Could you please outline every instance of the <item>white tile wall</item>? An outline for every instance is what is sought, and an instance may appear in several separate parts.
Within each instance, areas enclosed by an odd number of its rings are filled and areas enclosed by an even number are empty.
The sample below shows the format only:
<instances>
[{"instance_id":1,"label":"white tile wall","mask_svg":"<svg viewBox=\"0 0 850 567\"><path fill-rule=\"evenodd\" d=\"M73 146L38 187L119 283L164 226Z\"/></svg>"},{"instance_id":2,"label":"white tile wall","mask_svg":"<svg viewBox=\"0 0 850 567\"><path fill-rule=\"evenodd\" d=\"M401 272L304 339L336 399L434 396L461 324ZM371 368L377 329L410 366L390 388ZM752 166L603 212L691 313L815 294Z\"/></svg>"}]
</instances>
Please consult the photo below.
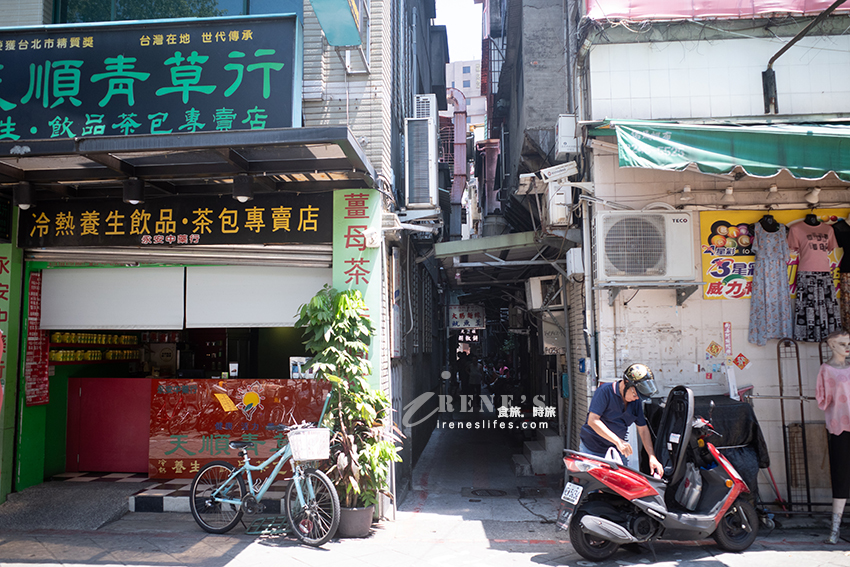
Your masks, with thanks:
<instances>
[{"instance_id":1,"label":"white tile wall","mask_svg":"<svg viewBox=\"0 0 850 567\"><path fill-rule=\"evenodd\" d=\"M608 291L597 291L596 301L599 344L600 378L613 379L629 363L640 360L652 366L660 383L667 385L687 384L704 393L709 388L726 391L725 376L716 374L711 382L693 369L695 364L706 365L705 350L711 341L723 344L723 322L732 322L732 341L734 354L743 353L751 362L744 370L735 369L739 386L754 384L756 394L774 396L779 394L779 365L776 339L763 346L748 343L749 300L704 300L700 289L677 308L673 290L642 290L635 296L633 290L623 290L612 306L608 306ZM618 201L622 200L637 210L652 201L676 202L668 195L687 183L696 191L712 189L721 192L726 182L693 173L681 173L617 167L614 155L595 150L593 173L597 198ZM784 451L779 403L775 400L755 399L753 404L770 452L772 470L784 499L786 495L784 475ZM816 376L820 364L817 345L801 343L799 347L801 374L805 395L813 396ZM797 392L797 361L782 362L786 394ZM813 422L823 418L814 402L805 402L806 421ZM786 423L799 419L799 402L785 403ZM759 482L762 495L772 501L774 497L766 476ZM695 246L699 227L695 226ZM720 363L719 358L708 363Z\"/></svg>"},{"instance_id":2,"label":"white tile wall","mask_svg":"<svg viewBox=\"0 0 850 567\"><path fill-rule=\"evenodd\" d=\"M595 45L590 54L591 111L593 119L614 118L687 118L722 117L763 114L762 74L770 57L785 43L776 40L760 39L732 39L717 41ZM837 113L850 112L850 73L845 72L850 64L850 36L815 37L805 38L776 61L773 67L776 73L780 110L784 114ZM670 97L692 97L688 105ZM670 100L655 103L645 100L650 97Z\"/></svg>"}]
</instances>

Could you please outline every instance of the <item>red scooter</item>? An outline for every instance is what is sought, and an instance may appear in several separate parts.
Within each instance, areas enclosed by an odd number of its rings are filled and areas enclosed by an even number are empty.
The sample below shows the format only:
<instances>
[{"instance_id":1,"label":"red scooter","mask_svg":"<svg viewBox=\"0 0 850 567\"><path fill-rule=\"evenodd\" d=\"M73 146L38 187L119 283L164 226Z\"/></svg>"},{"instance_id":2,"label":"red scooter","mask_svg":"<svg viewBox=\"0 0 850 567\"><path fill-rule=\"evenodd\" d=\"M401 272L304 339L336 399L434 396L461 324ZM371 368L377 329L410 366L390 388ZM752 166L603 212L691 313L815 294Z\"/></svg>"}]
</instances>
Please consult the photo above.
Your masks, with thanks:
<instances>
[{"instance_id":1,"label":"red scooter","mask_svg":"<svg viewBox=\"0 0 850 567\"><path fill-rule=\"evenodd\" d=\"M561 498L563 502L557 523L560 529L569 530L570 541L577 552L586 559L600 561L610 558L623 544L647 544L653 552L652 543L656 540L697 540L712 536L723 550L737 552L747 549L756 540L759 520L753 505L743 494L750 493L747 485L733 466L706 438L711 435L719 435L708 420L693 416L694 400L692 390L678 385L669 394L655 441L655 453L664 468L664 477L658 479L605 459L572 451L564 451L568 478Z\"/></svg>"}]
</instances>

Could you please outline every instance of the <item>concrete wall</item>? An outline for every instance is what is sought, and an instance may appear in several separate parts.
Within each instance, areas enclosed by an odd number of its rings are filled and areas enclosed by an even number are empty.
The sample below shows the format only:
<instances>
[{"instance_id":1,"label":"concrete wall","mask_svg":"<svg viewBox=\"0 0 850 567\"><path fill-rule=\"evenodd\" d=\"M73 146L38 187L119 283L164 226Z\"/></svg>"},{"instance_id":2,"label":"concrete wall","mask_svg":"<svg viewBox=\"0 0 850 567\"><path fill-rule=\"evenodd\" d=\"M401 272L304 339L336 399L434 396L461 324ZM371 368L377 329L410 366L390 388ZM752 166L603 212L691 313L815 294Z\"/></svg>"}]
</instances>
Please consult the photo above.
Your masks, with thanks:
<instances>
[{"instance_id":1,"label":"concrete wall","mask_svg":"<svg viewBox=\"0 0 850 567\"><path fill-rule=\"evenodd\" d=\"M593 46L589 58L591 98L591 119L636 118L649 119L748 116L764 115L762 76L769 60L787 40L783 39L730 39L719 41L683 41L602 45ZM841 113L850 111L850 75L845 72L850 64L850 36L817 36L804 38L774 63L780 114L797 114Z\"/></svg>"}]
</instances>

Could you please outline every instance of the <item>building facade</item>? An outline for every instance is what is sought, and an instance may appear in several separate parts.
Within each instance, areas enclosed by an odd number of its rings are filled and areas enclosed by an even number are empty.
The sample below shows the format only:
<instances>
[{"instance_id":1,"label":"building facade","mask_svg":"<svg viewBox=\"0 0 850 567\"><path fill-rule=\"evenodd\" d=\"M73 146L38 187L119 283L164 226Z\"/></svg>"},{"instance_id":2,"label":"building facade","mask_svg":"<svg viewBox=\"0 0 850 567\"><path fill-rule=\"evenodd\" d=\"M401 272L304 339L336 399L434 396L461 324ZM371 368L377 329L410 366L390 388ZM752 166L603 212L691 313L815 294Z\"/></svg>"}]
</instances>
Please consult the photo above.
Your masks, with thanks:
<instances>
[{"instance_id":1,"label":"building facade","mask_svg":"<svg viewBox=\"0 0 850 567\"><path fill-rule=\"evenodd\" d=\"M165 9L139 2L128 8L113 2L96 9L79 2L9 2L10 27L3 29L4 49L53 46L66 45L96 51L111 32L125 59L143 47L177 50L172 66L193 65L172 73L173 88L183 87L183 103L199 101L199 66L218 57L212 48L219 42L233 79L265 78L253 120L224 122L199 110L191 128L169 127L167 114L125 113L125 120L140 119L123 130L103 120L89 124L93 110L75 125L69 117L58 135L45 134L21 76L4 75L1 83L6 111L33 129L23 140L4 130L5 154L13 156L24 140L29 156L66 165L62 171L24 162L3 170L2 192L9 205L10 228L3 260L9 266L3 331L7 346L0 403L0 498L76 467L68 430L82 431L68 420L68 383L79 378L105 378L94 387L103 391L108 378L147 377L170 368L160 359L152 360L153 342L193 344L190 369L221 380L241 367L240 379L276 380L292 378L289 357L305 355L293 323L296 304L325 285L362 290L377 330L372 346L373 385L389 393L395 409L438 382L438 325L417 320L417 332L397 336L393 331L413 325L409 312L396 307L405 301L423 308L436 296L434 281L419 264L408 230L400 229L395 214L406 205L404 154L405 119L413 115L415 95L438 92L437 103L445 107L444 65L447 58L445 29L430 25L435 3L374 0L340 5L351 12L350 22L328 19L309 1L252 2L250 12L242 2L177 3ZM142 231L136 244L103 234L88 242L66 220L102 210L103 217L158 216L164 231L151 224L150 247ZM240 58L269 56L262 46L249 53L254 26L270 38L276 33L291 39L292 61L280 67L241 66ZM433 424L426 423L407 432L391 488L402 495ZM182 207L220 209L218 242L192 236L192 229L169 228ZM55 79L36 94L60 109L90 105L83 90L73 103ZM107 293L121 280L138 291L135 312L109 307ZM107 348L114 334L146 341L144 349ZM129 95L129 80L146 80L140 72L115 85L131 107L149 102ZM165 319L143 322L157 298L168 297ZM280 100L276 73L285 68L290 80L288 104ZM93 366L93 354L115 356L120 349L121 363ZM217 301L229 308L190 310L194 300ZM304 233L323 217L328 226L315 238ZM88 78L90 62L83 53L76 80ZM159 282L153 294L143 292L142 280L152 277ZM308 215L299 229L289 219L294 209ZM67 304L90 305L68 320ZM194 277L201 287L218 281L218 290L183 286ZM237 224L240 215L255 217L253 230ZM230 81L231 102L239 104L238 82ZM278 210L277 236L271 236L272 210ZM93 333L98 329L125 329L124 333ZM36 296L42 299L40 315L32 309ZM280 108L290 109L285 121L277 121ZM144 67L146 56L134 56L132 63ZM298 204L296 193L318 202ZM232 236L240 232L257 237L247 241ZM289 240L279 235L299 231L303 234ZM42 212L50 223L37 230ZM62 331L74 331L75 340L66 340ZM72 296L89 289L84 301ZM200 336L215 328L218 336ZM96 435L110 428L101 423ZM71 362L48 357L74 357ZM254 293L233 293L241 287Z\"/></svg>"}]
</instances>

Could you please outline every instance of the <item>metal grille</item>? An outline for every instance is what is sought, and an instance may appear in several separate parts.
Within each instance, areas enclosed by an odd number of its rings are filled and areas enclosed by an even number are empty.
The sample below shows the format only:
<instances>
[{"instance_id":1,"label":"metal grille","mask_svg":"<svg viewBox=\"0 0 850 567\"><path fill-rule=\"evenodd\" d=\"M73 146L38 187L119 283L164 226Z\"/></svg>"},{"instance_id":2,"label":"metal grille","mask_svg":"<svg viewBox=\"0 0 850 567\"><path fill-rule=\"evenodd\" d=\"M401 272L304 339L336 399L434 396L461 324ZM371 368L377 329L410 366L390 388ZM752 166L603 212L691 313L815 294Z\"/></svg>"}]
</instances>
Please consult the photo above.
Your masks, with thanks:
<instances>
[{"instance_id":1,"label":"metal grille","mask_svg":"<svg viewBox=\"0 0 850 567\"><path fill-rule=\"evenodd\" d=\"M605 215L603 223L604 257L604 274L609 277L643 275L664 275L667 270L665 218L661 215L643 215Z\"/></svg>"},{"instance_id":2,"label":"metal grille","mask_svg":"<svg viewBox=\"0 0 850 567\"><path fill-rule=\"evenodd\" d=\"M454 127L450 123L449 125L440 127L440 153L439 162L449 164L451 170L453 171L454 158Z\"/></svg>"},{"instance_id":3,"label":"metal grille","mask_svg":"<svg viewBox=\"0 0 850 567\"><path fill-rule=\"evenodd\" d=\"M408 145L407 161L408 160L409 185L408 204L415 203L430 203L430 183L429 142L428 136L431 125L427 119L409 119L407 123Z\"/></svg>"},{"instance_id":4,"label":"metal grille","mask_svg":"<svg viewBox=\"0 0 850 567\"><path fill-rule=\"evenodd\" d=\"M433 106L436 100L434 95L417 95L415 98L415 118L433 118L435 108Z\"/></svg>"}]
</instances>

